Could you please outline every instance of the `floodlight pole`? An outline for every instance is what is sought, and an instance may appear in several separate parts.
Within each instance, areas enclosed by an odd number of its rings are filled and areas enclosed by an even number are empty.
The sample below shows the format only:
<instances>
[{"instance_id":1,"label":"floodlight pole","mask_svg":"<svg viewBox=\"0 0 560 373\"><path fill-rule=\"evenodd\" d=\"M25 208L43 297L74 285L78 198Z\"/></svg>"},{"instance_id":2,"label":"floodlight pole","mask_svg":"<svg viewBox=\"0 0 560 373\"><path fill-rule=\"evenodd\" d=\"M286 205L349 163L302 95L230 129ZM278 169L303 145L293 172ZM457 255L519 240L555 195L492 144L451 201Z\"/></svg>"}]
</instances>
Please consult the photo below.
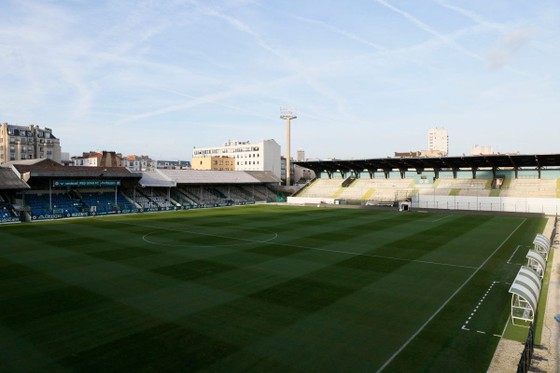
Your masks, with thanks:
<instances>
[{"instance_id":1,"label":"floodlight pole","mask_svg":"<svg viewBox=\"0 0 560 373\"><path fill-rule=\"evenodd\" d=\"M291 127L291 120L297 118L295 110L285 108L281 108L280 113L280 118L285 120L286 122L287 133L286 134L287 138L286 139L286 186L290 186L291 182L290 178L291 168L290 161L291 163L291 151L290 147L291 143L291 133L290 135Z\"/></svg>"}]
</instances>

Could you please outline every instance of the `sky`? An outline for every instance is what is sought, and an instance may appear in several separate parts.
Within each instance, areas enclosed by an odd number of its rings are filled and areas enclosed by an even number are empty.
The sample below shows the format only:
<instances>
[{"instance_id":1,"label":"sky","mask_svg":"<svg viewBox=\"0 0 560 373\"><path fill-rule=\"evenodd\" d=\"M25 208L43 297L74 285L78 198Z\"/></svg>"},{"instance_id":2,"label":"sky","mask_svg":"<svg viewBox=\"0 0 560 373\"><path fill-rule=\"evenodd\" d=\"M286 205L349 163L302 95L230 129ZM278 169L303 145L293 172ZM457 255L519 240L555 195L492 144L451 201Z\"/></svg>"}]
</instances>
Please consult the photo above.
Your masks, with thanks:
<instances>
[{"instance_id":1,"label":"sky","mask_svg":"<svg viewBox=\"0 0 560 373\"><path fill-rule=\"evenodd\" d=\"M61 139L62 151L74 156L92 150L107 150L162 159L191 160L193 147L221 146L228 140L258 141L275 138L285 152L287 126L280 118L280 108L289 107L298 114L291 127L292 156L301 148L309 159L361 159L394 156L394 152L426 150L430 127L448 128L450 156L469 154L474 145L491 145L495 152L560 153L560 3L556 0L174 0L163 1L89 0L0 0L0 122L53 128L54 135Z\"/></svg>"}]
</instances>

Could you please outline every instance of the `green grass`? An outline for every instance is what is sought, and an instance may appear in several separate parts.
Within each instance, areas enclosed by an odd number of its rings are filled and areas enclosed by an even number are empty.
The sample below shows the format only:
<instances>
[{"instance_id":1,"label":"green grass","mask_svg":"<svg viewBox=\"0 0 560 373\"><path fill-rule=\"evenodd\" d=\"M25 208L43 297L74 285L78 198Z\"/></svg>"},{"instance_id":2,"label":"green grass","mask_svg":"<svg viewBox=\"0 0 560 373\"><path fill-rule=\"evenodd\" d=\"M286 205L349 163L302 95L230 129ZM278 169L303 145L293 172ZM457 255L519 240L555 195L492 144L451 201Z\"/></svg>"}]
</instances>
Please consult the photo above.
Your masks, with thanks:
<instances>
[{"instance_id":1,"label":"green grass","mask_svg":"<svg viewBox=\"0 0 560 373\"><path fill-rule=\"evenodd\" d=\"M529 245L536 232L543 230L544 219L536 217L383 212L359 209L326 209L279 206L252 206L232 208L137 215L0 226L0 371L21 372L76 371L183 371L283 371L391 371L486 371L494 351L509 314L508 285L520 267L506 263L518 245ZM489 295L472 317L473 311L487 291ZM470 316L468 331L462 328Z\"/></svg>"}]
</instances>

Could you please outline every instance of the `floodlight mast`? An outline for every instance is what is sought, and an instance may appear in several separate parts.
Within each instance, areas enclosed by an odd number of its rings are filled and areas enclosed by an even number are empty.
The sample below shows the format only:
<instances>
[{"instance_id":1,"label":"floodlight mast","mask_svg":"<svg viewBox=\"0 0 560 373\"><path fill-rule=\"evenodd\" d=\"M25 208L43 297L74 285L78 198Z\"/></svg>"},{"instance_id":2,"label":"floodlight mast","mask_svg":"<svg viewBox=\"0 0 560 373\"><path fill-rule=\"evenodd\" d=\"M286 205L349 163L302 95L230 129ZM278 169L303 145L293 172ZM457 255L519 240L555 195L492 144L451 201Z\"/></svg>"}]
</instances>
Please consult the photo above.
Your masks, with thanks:
<instances>
[{"instance_id":1,"label":"floodlight mast","mask_svg":"<svg viewBox=\"0 0 560 373\"><path fill-rule=\"evenodd\" d=\"M291 128L291 120L296 119L297 117L296 110L288 108L280 108L280 118L286 121L287 134L286 147L286 186L291 186L291 179L290 175L291 171L290 165L291 151L290 147L291 141L291 136L290 132Z\"/></svg>"}]
</instances>

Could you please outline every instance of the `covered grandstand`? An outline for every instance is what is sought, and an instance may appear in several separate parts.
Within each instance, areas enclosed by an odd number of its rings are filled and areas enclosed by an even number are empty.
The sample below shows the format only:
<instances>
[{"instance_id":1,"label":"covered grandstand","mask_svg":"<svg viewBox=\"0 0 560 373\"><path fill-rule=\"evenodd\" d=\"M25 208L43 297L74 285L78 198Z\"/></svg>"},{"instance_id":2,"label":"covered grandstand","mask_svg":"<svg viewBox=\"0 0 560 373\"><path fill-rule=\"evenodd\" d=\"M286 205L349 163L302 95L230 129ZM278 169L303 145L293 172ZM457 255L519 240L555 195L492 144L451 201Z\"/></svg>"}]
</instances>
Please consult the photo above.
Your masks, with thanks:
<instances>
[{"instance_id":1,"label":"covered grandstand","mask_svg":"<svg viewBox=\"0 0 560 373\"><path fill-rule=\"evenodd\" d=\"M30 189L29 185L16 175L12 170L5 168L0 168L0 222L4 223L11 222L16 222L20 220L18 213L14 209L10 201L11 200L10 195L17 191L22 191Z\"/></svg>"},{"instance_id":2,"label":"covered grandstand","mask_svg":"<svg viewBox=\"0 0 560 373\"><path fill-rule=\"evenodd\" d=\"M63 166L49 159L11 162L0 168L0 216L3 222L30 221L37 220L100 215L213 207L263 202L281 202L283 197L273 190L273 186L280 182L271 172L211 171L177 170L157 170L140 173L132 172L123 167L89 167Z\"/></svg>"},{"instance_id":3,"label":"covered grandstand","mask_svg":"<svg viewBox=\"0 0 560 373\"><path fill-rule=\"evenodd\" d=\"M289 203L319 203L377 205L397 205L399 201L411 201L414 208L424 208L491 211L505 211L556 214L560 208L560 154L549 154L547 155L505 155L428 158L388 158L357 160L325 160L296 162L297 165L313 170L317 176L315 180L289 199Z\"/></svg>"},{"instance_id":4,"label":"covered grandstand","mask_svg":"<svg viewBox=\"0 0 560 373\"><path fill-rule=\"evenodd\" d=\"M374 173L381 172L388 178L389 174L394 171L399 171L403 179L405 173L412 170L421 173L426 170L432 170L437 179L441 172L450 172L453 178L457 178L458 172L462 170L470 170L472 174L472 179L476 179L478 170L490 170L495 176L499 170L512 170L517 179L519 170L530 169L536 170L540 179L541 171L549 168L560 169L560 154L545 154L543 155L499 155L423 158L382 158L358 160L338 160L298 161L294 164L310 169L322 177L326 174L329 178L333 178L337 173L342 178L353 176L357 178L367 173L370 178L374 178Z\"/></svg>"},{"instance_id":5,"label":"covered grandstand","mask_svg":"<svg viewBox=\"0 0 560 373\"><path fill-rule=\"evenodd\" d=\"M259 202L276 202L281 201L281 197L269 187L280 182L273 173L265 171L209 171L187 170L157 170L144 173L139 183L140 189L135 193L140 193L149 198L156 198L165 200L178 207L183 208L216 207L216 206L237 205Z\"/></svg>"}]
</instances>

